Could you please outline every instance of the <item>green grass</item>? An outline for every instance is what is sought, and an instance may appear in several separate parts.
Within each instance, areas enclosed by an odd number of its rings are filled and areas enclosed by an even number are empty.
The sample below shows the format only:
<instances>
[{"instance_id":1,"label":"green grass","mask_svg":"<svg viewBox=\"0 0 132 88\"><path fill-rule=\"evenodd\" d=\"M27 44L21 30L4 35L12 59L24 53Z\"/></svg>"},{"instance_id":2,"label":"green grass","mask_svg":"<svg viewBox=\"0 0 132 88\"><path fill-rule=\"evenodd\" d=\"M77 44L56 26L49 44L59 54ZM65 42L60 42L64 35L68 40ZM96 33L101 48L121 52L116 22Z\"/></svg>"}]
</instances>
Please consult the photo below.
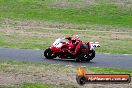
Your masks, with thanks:
<instances>
[{"instance_id":1,"label":"green grass","mask_svg":"<svg viewBox=\"0 0 132 88\"><path fill-rule=\"evenodd\" d=\"M55 88L55 85L51 85L43 84L33 84L29 83L31 84L24 84L20 87L23 88ZM56 86L56 88L57 88L57 87Z\"/></svg>"},{"instance_id":2,"label":"green grass","mask_svg":"<svg viewBox=\"0 0 132 88\"><path fill-rule=\"evenodd\" d=\"M68 88L75 88L74 86L71 85L55 85L55 84L44 84L44 83L23 83L24 84L14 85L14 86L0 86L0 88L67 88L68 87ZM77 88L77 87L76 88Z\"/></svg>"},{"instance_id":3,"label":"green grass","mask_svg":"<svg viewBox=\"0 0 132 88\"><path fill-rule=\"evenodd\" d=\"M121 6L118 6L114 4L102 3L94 3L96 4L86 6L82 8L72 8L74 7L66 8L61 8L54 7L55 0L33 0L29 1L25 0L12 0L14 1L6 0L1 0L0 3L0 17L2 18L6 18L20 20L39 20L53 22L67 23L78 24L86 24L84 25L90 24L109 25L115 26L132 27L132 10L129 8L127 8L127 9ZM73 3L78 4L82 1L80 0L76 1L74 0L69 0L69 3L75 2ZM86 3L82 3L81 5L85 4ZM61 1L64 2L65 0ZM59 2L59 0L58 1L55 2ZM68 4L66 3L65 3L66 5Z\"/></svg>"},{"instance_id":4,"label":"green grass","mask_svg":"<svg viewBox=\"0 0 132 88\"><path fill-rule=\"evenodd\" d=\"M57 85L49 84L35 83L28 83L21 85L20 88L79 88L74 86L72 85L63 85L65 84Z\"/></svg>"},{"instance_id":5,"label":"green grass","mask_svg":"<svg viewBox=\"0 0 132 88\"><path fill-rule=\"evenodd\" d=\"M57 86L55 85L47 84L33 83L27 83L23 84L15 86L0 86L0 88L57 88ZM60 88L60 87L59 86L59 88Z\"/></svg>"},{"instance_id":6,"label":"green grass","mask_svg":"<svg viewBox=\"0 0 132 88\"><path fill-rule=\"evenodd\" d=\"M112 73L117 74L132 74L132 70L123 69L113 68L107 68L93 67L88 67L85 69L90 70L96 73L97 71L97 73L108 74L114 74Z\"/></svg>"},{"instance_id":7,"label":"green grass","mask_svg":"<svg viewBox=\"0 0 132 88\"><path fill-rule=\"evenodd\" d=\"M79 88L71 85L59 85L51 84L37 83L23 83L23 84L12 86L0 86L0 88Z\"/></svg>"}]
</instances>

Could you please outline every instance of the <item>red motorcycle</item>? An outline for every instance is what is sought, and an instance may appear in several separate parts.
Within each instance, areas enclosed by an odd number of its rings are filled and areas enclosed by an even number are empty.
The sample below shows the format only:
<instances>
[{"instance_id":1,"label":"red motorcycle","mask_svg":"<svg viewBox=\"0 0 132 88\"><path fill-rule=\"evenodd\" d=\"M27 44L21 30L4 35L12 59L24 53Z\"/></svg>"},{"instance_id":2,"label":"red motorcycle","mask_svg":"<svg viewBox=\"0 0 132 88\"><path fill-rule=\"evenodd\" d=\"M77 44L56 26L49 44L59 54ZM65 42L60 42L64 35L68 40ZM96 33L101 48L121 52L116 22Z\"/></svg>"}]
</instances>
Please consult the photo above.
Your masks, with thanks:
<instances>
[{"instance_id":1,"label":"red motorcycle","mask_svg":"<svg viewBox=\"0 0 132 88\"><path fill-rule=\"evenodd\" d=\"M92 60L95 56L95 49L96 47L100 47L100 44L97 42L87 42L87 43L80 41L81 43L80 48L76 55L73 55L68 52L68 50L74 51L75 50L74 46L71 41L70 41L65 38L58 38L58 40L57 38L53 44L52 44L50 48L46 49L44 52L44 56L48 59L52 59L57 57L58 56L59 58L69 60L69 59L79 61L88 61ZM73 35L74 37L76 36L74 35Z\"/></svg>"}]
</instances>

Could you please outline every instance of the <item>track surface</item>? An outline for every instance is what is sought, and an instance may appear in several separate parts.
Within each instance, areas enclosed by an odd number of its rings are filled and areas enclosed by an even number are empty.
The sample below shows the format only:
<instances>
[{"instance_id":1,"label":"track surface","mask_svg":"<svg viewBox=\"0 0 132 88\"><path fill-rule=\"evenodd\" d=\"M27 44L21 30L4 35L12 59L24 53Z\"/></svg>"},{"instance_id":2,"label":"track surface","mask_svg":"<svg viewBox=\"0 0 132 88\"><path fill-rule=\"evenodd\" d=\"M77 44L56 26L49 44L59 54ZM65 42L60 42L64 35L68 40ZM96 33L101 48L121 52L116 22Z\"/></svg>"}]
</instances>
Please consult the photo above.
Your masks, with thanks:
<instances>
[{"instance_id":1,"label":"track surface","mask_svg":"<svg viewBox=\"0 0 132 88\"><path fill-rule=\"evenodd\" d=\"M67 65L80 66L80 65L83 66L88 66L103 67L118 68L128 69L132 69L132 55L119 55L105 54L97 53L95 58L92 61L88 62L81 62L69 61L59 60L59 58L55 59L56 60L50 59L45 59L44 55L43 57L43 53L44 51L43 50L39 50L25 49L18 49L4 48L0 48L0 59L3 60L13 60L22 61L37 62L44 62L52 64L63 64Z\"/></svg>"}]
</instances>

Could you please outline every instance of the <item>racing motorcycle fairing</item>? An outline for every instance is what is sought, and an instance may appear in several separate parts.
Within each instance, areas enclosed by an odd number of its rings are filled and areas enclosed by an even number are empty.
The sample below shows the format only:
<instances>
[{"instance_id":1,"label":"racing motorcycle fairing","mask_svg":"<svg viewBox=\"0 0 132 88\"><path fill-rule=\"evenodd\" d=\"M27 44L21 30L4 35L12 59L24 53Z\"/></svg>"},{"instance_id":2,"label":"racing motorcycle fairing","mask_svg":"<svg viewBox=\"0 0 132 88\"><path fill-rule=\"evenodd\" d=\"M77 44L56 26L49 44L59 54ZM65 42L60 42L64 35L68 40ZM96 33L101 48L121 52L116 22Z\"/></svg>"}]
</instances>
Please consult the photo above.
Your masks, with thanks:
<instances>
[{"instance_id":1,"label":"racing motorcycle fairing","mask_svg":"<svg viewBox=\"0 0 132 88\"><path fill-rule=\"evenodd\" d=\"M75 49L76 46L72 44L71 40L66 39L64 38L60 38L56 39L54 43L52 44L50 48L49 48L44 51L44 55L47 59L51 59L52 57L52 59L57 56L60 58L70 59L74 59L78 61L79 59L79 61L82 60L80 61L84 60L88 61L92 60L95 56L95 50L93 50L97 47L100 47L100 44L97 42L87 42L87 43L80 41L76 35L73 35L72 38L76 39L76 41L80 42L80 47L78 52L76 53L78 54L73 55L68 52L68 50L73 51L74 53Z\"/></svg>"}]
</instances>

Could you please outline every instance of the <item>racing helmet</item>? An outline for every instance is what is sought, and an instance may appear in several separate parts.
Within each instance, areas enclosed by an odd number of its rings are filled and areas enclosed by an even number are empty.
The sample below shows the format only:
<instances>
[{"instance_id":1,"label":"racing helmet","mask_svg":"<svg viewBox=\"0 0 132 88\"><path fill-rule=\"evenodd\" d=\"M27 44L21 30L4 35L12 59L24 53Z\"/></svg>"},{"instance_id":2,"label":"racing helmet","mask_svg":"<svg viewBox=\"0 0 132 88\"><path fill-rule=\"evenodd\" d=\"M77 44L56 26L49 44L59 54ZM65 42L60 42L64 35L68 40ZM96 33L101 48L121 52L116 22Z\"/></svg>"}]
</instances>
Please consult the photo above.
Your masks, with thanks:
<instances>
[{"instance_id":1,"label":"racing helmet","mask_svg":"<svg viewBox=\"0 0 132 88\"><path fill-rule=\"evenodd\" d=\"M79 38L78 35L73 35L72 38L72 42L73 44L77 44L79 42Z\"/></svg>"},{"instance_id":2,"label":"racing helmet","mask_svg":"<svg viewBox=\"0 0 132 88\"><path fill-rule=\"evenodd\" d=\"M71 40L72 38L70 36L66 36L65 39Z\"/></svg>"}]
</instances>

